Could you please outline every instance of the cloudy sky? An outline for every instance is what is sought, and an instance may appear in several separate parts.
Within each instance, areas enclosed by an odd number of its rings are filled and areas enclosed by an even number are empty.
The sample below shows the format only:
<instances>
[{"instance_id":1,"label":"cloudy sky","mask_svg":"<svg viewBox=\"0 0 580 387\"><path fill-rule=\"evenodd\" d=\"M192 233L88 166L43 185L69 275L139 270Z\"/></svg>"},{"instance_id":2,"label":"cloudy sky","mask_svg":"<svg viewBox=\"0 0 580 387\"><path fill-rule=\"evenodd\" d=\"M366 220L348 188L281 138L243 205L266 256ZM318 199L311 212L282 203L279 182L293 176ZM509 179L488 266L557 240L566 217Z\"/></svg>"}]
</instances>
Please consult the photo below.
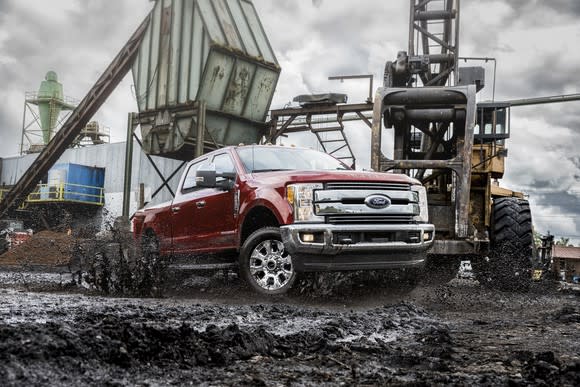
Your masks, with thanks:
<instances>
[{"instance_id":1,"label":"cloudy sky","mask_svg":"<svg viewBox=\"0 0 580 387\"><path fill-rule=\"evenodd\" d=\"M53 0L49 2L34 0L0 0L0 158L18 155L25 91L36 91L47 70L57 71L67 96L81 99L154 4L147 0ZM408 25L408 0L274 0L254 0L282 69L272 108L284 107L297 94L335 91L348 93L350 102L362 102L369 91L366 81L333 82L327 80L327 76L341 74L375 74L375 86L380 83L385 61L394 59L397 51L406 49ZM580 66L580 52L577 48L580 37L580 0L463 0L461 12L461 56L485 56L497 58L496 100L574 93L580 92L578 73ZM576 245L580 242L580 101L563 104L513 108L512 113L512 136L508 144L507 172L502 184L507 187L527 192L533 207L534 223L539 231L571 238ZM123 141L127 111L137 111L131 77L127 77L94 118L110 129L113 141ZM371 132L364 126L353 124L347 128L360 166L368 164ZM492 66L486 65L488 86L479 96L480 100L491 99ZM301 138L295 142L307 143L313 139Z\"/></svg>"}]
</instances>

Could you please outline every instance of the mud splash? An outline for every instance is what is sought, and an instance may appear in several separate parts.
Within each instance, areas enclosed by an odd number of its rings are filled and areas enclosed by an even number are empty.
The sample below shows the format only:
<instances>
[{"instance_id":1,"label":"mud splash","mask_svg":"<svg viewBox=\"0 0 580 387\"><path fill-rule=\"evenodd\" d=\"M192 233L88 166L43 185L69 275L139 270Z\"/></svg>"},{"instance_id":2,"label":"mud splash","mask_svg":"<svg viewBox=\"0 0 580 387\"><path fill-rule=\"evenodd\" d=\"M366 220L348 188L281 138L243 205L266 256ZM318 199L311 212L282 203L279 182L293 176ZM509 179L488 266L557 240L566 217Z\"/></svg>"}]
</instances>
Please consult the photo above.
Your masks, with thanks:
<instances>
[{"instance_id":1,"label":"mud splash","mask_svg":"<svg viewBox=\"0 0 580 387\"><path fill-rule=\"evenodd\" d=\"M0 379L11 385L158 385L181 384L222 385L276 385L285 384L316 385L355 384L449 384L578 385L580 377L579 329L580 304L577 296L539 295L534 303L531 299L523 310L517 306L528 296L503 293L487 294L476 284L455 283L447 287L418 289L409 296L414 302L391 301L369 290L363 297L374 300L375 306L361 306L356 296L350 304L339 305L319 300L304 303L300 297L287 297L282 304L270 299L249 301L245 304L233 304L216 299L214 293L196 294L196 298L136 299L89 296L74 294L34 293L5 289L0 292ZM463 304L470 294L472 303Z\"/></svg>"}]
</instances>

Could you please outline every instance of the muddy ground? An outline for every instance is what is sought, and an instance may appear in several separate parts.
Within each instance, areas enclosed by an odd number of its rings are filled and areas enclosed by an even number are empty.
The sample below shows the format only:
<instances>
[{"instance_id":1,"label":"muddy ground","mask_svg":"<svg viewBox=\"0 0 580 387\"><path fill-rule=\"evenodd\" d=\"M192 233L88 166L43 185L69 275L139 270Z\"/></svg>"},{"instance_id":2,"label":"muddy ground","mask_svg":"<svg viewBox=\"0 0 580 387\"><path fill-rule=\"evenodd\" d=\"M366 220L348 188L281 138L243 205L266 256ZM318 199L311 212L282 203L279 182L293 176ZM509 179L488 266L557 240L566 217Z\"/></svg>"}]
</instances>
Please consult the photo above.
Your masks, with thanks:
<instances>
[{"instance_id":1,"label":"muddy ground","mask_svg":"<svg viewBox=\"0 0 580 387\"><path fill-rule=\"evenodd\" d=\"M385 385L480 384L491 385L580 385L580 299L575 292L565 293L543 288L533 289L525 295L488 291L473 280L455 280L444 286L419 288L405 295L390 286L378 287L356 282L338 287L329 293L310 290L275 299L260 298L249 291L235 277L193 277L175 284L165 298L139 299L101 297L82 287L69 285L70 275L9 272L0 274L0 379L3 385L151 385Z\"/></svg>"}]
</instances>

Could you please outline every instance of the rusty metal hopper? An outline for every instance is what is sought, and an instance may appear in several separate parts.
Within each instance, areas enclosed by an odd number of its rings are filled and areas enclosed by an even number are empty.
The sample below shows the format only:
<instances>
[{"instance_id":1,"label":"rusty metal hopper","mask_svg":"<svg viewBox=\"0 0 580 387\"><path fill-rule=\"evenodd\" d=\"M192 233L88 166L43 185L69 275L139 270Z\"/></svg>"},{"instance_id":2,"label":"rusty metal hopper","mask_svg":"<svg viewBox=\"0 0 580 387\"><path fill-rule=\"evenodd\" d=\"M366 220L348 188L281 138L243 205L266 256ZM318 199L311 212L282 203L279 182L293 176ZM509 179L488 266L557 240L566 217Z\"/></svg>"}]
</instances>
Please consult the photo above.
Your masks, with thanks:
<instances>
[{"instance_id":1,"label":"rusty metal hopper","mask_svg":"<svg viewBox=\"0 0 580 387\"><path fill-rule=\"evenodd\" d=\"M266 128L265 121L280 72L275 56L253 5L250 0L157 0L153 11L151 22L141 45L138 58L133 67L133 76L139 111L139 118L144 148L147 153L172 158L187 160L204 151L226 145L257 142Z\"/></svg>"}]
</instances>

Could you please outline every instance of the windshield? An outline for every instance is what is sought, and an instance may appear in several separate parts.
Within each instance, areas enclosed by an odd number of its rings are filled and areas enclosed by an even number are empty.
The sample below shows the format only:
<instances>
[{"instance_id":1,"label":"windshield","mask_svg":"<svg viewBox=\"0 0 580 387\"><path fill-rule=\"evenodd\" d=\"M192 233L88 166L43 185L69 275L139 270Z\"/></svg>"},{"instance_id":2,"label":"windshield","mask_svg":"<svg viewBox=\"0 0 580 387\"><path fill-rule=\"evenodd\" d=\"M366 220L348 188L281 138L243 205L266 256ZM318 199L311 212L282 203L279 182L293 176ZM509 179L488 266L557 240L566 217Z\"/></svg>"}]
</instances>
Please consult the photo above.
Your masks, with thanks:
<instances>
[{"instance_id":1,"label":"windshield","mask_svg":"<svg viewBox=\"0 0 580 387\"><path fill-rule=\"evenodd\" d=\"M278 146L259 146L257 147L247 147L236 149L237 152L247 172L252 173L289 170L348 170L351 169L338 160L327 154L313 150L300 148L286 148Z\"/></svg>"}]
</instances>

